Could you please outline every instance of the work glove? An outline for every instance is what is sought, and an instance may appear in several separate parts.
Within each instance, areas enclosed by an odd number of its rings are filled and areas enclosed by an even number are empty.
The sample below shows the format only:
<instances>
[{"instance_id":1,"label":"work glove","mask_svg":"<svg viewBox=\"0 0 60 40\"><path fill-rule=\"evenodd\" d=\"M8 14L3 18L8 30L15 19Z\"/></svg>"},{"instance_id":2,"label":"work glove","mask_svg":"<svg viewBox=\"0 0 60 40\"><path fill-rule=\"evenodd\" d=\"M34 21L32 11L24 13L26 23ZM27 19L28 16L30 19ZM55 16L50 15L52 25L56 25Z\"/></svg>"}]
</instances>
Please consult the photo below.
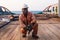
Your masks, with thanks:
<instances>
[{"instance_id":1,"label":"work glove","mask_svg":"<svg viewBox=\"0 0 60 40\"><path fill-rule=\"evenodd\" d=\"M33 25L36 23L32 23L30 24L25 27L24 26L24 30L28 31L29 34L32 30L33 29Z\"/></svg>"},{"instance_id":2,"label":"work glove","mask_svg":"<svg viewBox=\"0 0 60 40\"><path fill-rule=\"evenodd\" d=\"M24 27L24 30L31 31L32 29L32 25L26 25L28 26Z\"/></svg>"},{"instance_id":3,"label":"work glove","mask_svg":"<svg viewBox=\"0 0 60 40\"><path fill-rule=\"evenodd\" d=\"M32 25L31 24L27 25L25 28L24 26L24 30L28 31L28 35L32 30Z\"/></svg>"}]
</instances>

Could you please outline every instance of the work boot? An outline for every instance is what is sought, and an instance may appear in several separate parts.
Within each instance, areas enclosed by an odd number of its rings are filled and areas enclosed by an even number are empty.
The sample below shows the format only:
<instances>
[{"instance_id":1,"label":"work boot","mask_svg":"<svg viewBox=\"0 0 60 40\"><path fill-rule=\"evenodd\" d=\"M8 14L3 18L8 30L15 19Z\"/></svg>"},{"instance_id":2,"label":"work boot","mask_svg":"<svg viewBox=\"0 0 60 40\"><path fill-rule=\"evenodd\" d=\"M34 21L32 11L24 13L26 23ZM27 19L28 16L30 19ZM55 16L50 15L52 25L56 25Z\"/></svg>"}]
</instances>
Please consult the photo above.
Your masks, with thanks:
<instances>
[{"instance_id":1,"label":"work boot","mask_svg":"<svg viewBox=\"0 0 60 40\"><path fill-rule=\"evenodd\" d=\"M39 37L40 36L34 35L32 35L33 38L38 39Z\"/></svg>"},{"instance_id":2,"label":"work boot","mask_svg":"<svg viewBox=\"0 0 60 40\"><path fill-rule=\"evenodd\" d=\"M27 37L25 36L27 35L22 35L23 38Z\"/></svg>"}]
</instances>

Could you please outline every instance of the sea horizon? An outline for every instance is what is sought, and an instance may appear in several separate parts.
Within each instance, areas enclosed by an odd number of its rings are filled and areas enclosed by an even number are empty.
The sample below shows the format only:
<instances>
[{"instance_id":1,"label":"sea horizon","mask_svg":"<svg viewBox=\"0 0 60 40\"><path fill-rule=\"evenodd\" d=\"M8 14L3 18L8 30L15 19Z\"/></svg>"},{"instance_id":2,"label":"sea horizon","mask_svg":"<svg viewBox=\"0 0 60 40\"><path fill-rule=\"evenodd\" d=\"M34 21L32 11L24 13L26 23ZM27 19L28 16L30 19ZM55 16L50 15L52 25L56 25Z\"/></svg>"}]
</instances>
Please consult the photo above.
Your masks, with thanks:
<instances>
[{"instance_id":1,"label":"sea horizon","mask_svg":"<svg viewBox=\"0 0 60 40\"><path fill-rule=\"evenodd\" d=\"M13 13L17 14L21 14L23 12L21 11L10 11ZM31 12L34 14L38 14L39 12L43 12L41 11L28 11Z\"/></svg>"}]
</instances>

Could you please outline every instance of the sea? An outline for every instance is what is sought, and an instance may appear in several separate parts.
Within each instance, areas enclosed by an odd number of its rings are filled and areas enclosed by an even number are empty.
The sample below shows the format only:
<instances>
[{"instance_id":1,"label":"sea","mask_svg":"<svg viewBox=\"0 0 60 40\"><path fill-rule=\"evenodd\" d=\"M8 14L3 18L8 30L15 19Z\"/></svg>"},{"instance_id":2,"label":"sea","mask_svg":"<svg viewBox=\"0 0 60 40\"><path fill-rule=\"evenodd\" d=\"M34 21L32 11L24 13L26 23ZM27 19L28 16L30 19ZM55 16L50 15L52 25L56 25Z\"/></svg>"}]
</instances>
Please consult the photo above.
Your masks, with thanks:
<instances>
[{"instance_id":1,"label":"sea","mask_svg":"<svg viewBox=\"0 0 60 40\"><path fill-rule=\"evenodd\" d=\"M34 14L37 14L43 11L28 11L31 12ZM20 11L12 11L12 13L19 14L23 13Z\"/></svg>"}]
</instances>

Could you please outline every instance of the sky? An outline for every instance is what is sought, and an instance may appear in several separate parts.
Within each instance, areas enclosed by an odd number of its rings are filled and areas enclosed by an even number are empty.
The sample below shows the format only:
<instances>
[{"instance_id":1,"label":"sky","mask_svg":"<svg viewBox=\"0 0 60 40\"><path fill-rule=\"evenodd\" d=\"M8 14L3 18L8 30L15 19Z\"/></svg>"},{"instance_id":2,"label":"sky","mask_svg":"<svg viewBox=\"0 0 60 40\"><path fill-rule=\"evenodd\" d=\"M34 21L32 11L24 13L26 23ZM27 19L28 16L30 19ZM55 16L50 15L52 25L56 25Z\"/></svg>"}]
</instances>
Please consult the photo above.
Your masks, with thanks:
<instances>
[{"instance_id":1,"label":"sky","mask_svg":"<svg viewBox=\"0 0 60 40\"><path fill-rule=\"evenodd\" d=\"M11 11L21 11L22 7L23 4L27 4L29 8L29 11L41 11L47 7L47 6L52 5L58 3L58 0L0 0L0 6L3 6L7 8Z\"/></svg>"}]
</instances>

